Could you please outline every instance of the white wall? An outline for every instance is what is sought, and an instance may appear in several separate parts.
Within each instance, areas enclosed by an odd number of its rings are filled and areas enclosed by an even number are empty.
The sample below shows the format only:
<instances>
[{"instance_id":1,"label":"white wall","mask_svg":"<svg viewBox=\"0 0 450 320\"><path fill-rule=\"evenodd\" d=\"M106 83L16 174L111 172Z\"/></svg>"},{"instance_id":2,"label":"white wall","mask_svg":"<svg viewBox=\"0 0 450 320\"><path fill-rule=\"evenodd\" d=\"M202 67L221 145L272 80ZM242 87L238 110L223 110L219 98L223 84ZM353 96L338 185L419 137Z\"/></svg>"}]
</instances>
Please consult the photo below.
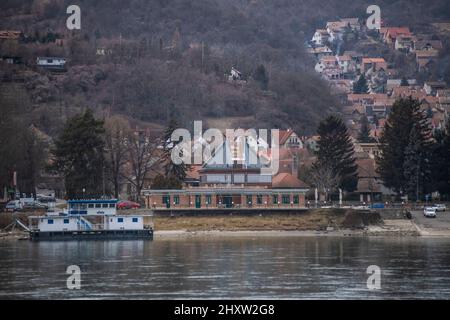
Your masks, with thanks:
<instances>
[{"instance_id":1,"label":"white wall","mask_svg":"<svg viewBox=\"0 0 450 320\"><path fill-rule=\"evenodd\" d=\"M143 224L143 217L125 216L115 216L113 217L107 217L105 221L105 229L114 230L139 230L143 229L144 225ZM133 218L137 218L137 222L133 222ZM119 222L118 223L119 219L123 219L123 222Z\"/></svg>"},{"instance_id":2,"label":"white wall","mask_svg":"<svg viewBox=\"0 0 450 320\"><path fill-rule=\"evenodd\" d=\"M44 232L57 231L77 231L78 229L77 220L74 218L66 217L62 218L52 217L44 217L46 218L41 218L39 221L39 230ZM69 220L69 223L67 224L64 223L65 220ZM53 224L49 224L48 221L53 221Z\"/></svg>"}]
</instances>

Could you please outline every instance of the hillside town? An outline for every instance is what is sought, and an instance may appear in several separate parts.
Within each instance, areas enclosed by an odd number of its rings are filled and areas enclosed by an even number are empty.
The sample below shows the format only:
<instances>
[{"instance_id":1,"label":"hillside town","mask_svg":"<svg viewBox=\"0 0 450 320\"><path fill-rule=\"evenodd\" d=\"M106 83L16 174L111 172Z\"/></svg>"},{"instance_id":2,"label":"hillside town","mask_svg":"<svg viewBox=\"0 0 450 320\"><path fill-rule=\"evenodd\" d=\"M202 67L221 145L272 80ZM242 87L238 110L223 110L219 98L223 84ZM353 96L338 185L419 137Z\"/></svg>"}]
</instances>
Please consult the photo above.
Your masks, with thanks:
<instances>
[{"instance_id":1,"label":"hillside town","mask_svg":"<svg viewBox=\"0 0 450 320\"><path fill-rule=\"evenodd\" d=\"M248 166L244 155L237 156L233 148L227 145L222 146L233 160L233 165L219 168L208 163L189 166L179 178L179 190L170 192L158 187L158 179L168 174L166 139L161 141L161 126L157 129L125 119L128 137L123 137L121 153L125 154L116 172L108 173L101 179L104 193L109 190L117 198L135 201L150 208L171 209L175 207L251 207L303 207L325 205L332 202L342 205L345 201L366 205L377 202L386 203L396 200L399 193L384 185L379 173L377 162L380 152L380 141L393 105L399 99L413 98L419 102L421 110L425 112L433 133L445 130L448 121L450 108L450 89L444 81L437 79L432 72L443 46L440 36L447 37L450 23L436 23L430 26L431 33L413 33L408 26L383 26L378 30L368 30L360 18L344 18L324 24L324 29L317 29L307 44L307 51L316 63L314 69L329 86L331 91L342 103L339 113L349 133L357 167L357 184L342 194L341 188L320 186L312 181L310 170L318 160L320 135L307 135L284 124L279 136L280 154L280 169L275 175L261 179L261 169ZM0 192L4 203L25 193L25 197L68 197L67 189L62 182L60 172L41 170L37 175L35 189L22 192L17 183L17 171L9 172L8 184L3 186ZM268 88L268 73L262 64L249 76L234 66L223 77L225 88L244 90L256 82L264 97L270 98L277 95ZM64 56L35 56L35 64L24 63L24 56L2 55L0 63L4 66L25 65L55 76L66 73L70 65ZM10 45L35 42L34 37L17 30L0 30L0 41ZM138 143L136 149L140 151L142 141L152 141L153 149L146 159L147 163L139 163L127 142L134 139ZM159 45L163 53L172 54L180 49L181 34L177 27L169 46ZM66 38L48 31L46 37L48 42L62 48L66 45ZM46 142L48 150L56 142L54 138L33 125L30 129ZM99 60L114 53L112 47L97 45L95 55ZM9 73L5 67L0 75L5 82L12 83L22 81L13 77L21 74ZM403 56L402 65L398 65L385 55ZM117 125L114 121L109 121L110 114L108 110L102 114L106 124ZM189 48L204 51L204 44L191 44ZM152 170L140 170L150 163ZM439 198L439 193L433 193L432 197ZM55 160L48 158L48 166ZM217 188L226 188L218 193ZM387 54L373 54L380 51ZM112 162L117 161L112 154Z\"/></svg>"}]
</instances>

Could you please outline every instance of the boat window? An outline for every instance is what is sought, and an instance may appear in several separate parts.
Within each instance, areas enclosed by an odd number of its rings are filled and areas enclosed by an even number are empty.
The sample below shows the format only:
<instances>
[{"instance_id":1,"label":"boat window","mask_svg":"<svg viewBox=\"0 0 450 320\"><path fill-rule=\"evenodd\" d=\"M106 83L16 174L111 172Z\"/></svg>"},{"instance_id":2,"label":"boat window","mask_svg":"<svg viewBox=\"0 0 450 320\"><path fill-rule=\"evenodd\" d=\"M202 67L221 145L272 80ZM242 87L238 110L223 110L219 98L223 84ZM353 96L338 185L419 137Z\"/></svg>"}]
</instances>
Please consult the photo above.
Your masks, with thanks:
<instances>
[{"instance_id":1,"label":"boat window","mask_svg":"<svg viewBox=\"0 0 450 320\"><path fill-rule=\"evenodd\" d=\"M132 218L132 222L135 223L139 222L138 221L138 218Z\"/></svg>"},{"instance_id":2,"label":"boat window","mask_svg":"<svg viewBox=\"0 0 450 320\"><path fill-rule=\"evenodd\" d=\"M123 218L118 218L117 221L119 223L123 223Z\"/></svg>"},{"instance_id":3,"label":"boat window","mask_svg":"<svg viewBox=\"0 0 450 320\"><path fill-rule=\"evenodd\" d=\"M90 204L89 203L88 208L94 208L94 204Z\"/></svg>"},{"instance_id":4,"label":"boat window","mask_svg":"<svg viewBox=\"0 0 450 320\"><path fill-rule=\"evenodd\" d=\"M47 220L48 224L54 224L54 220L53 219L49 219Z\"/></svg>"},{"instance_id":5,"label":"boat window","mask_svg":"<svg viewBox=\"0 0 450 320\"><path fill-rule=\"evenodd\" d=\"M95 208L101 208L101 204L100 203L96 203L98 204L95 204Z\"/></svg>"},{"instance_id":6,"label":"boat window","mask_svg":"<svg viewBox=\"0 0 450 320\"><path fill-rule=\"evenodd\" d=\"M103 203L105 204L102 204L103 209L104 208L108 208L108 204L107 203Z\"/></svg>"},{"instance_id":7,"label":"boat window","mask_svg":"<svg viewBox=\"0 0 450 320\"><path fill-rule=\"evenodd\" d=\"M69 224L69 219L64 219L64 224Z\"/></svg>"},{"instance_id":8,"label":"boat window","mask_svg":"<svg viewBox=\"0 0 450 320\"><path fill-rule=\"evenodd\" d=\"M110 204L109 207L111 208L115 208L115 204Z\"/></svg>"}]
</instances>

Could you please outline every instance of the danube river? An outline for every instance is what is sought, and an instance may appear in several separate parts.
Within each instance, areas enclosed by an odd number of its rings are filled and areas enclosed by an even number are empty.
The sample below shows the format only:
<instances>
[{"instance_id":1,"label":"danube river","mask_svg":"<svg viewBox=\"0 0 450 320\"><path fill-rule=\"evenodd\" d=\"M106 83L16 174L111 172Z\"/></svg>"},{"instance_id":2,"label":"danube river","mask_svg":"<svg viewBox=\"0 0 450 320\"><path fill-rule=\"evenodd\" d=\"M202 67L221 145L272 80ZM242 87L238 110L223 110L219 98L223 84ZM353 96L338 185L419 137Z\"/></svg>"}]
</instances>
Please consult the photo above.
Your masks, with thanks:
<instances>
[{"instance_id":1,"label":"danube river","mask_svg":"<svg viewBox=\"0 0 450 320\"><path fill-rule=\"evenodd\" d=\"M50 242L0 241L0 299L242 299L408 299L450 298L450 239L333 237L269 237L219 238L157 239L153 242L137 241L83 242ZM375 265L381 269L381 290L367 290L367 267ZM77 290L68 290L66 268L76 264L81 270L81 288Z\"/></svg>"}]
</instances>

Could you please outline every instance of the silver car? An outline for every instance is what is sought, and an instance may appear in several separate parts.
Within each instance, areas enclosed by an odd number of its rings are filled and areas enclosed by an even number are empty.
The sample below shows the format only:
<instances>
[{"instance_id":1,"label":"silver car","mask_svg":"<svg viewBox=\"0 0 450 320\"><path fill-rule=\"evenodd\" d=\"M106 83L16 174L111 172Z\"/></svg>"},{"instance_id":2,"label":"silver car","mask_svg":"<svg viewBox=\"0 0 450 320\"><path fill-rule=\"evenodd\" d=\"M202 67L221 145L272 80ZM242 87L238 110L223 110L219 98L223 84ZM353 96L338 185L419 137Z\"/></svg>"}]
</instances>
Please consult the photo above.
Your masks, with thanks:
<instances>
[{"instance_id":1,"label":"silver car","mask_svg":"<svg viewBox=\"0 0 450 320\"><path fill-rule=\"evenodd\" d=\"M433 207L435 208L437 212L445 212L446 210L446 205L442 204L435 204Z\"/></svg>"}]
</instances>

